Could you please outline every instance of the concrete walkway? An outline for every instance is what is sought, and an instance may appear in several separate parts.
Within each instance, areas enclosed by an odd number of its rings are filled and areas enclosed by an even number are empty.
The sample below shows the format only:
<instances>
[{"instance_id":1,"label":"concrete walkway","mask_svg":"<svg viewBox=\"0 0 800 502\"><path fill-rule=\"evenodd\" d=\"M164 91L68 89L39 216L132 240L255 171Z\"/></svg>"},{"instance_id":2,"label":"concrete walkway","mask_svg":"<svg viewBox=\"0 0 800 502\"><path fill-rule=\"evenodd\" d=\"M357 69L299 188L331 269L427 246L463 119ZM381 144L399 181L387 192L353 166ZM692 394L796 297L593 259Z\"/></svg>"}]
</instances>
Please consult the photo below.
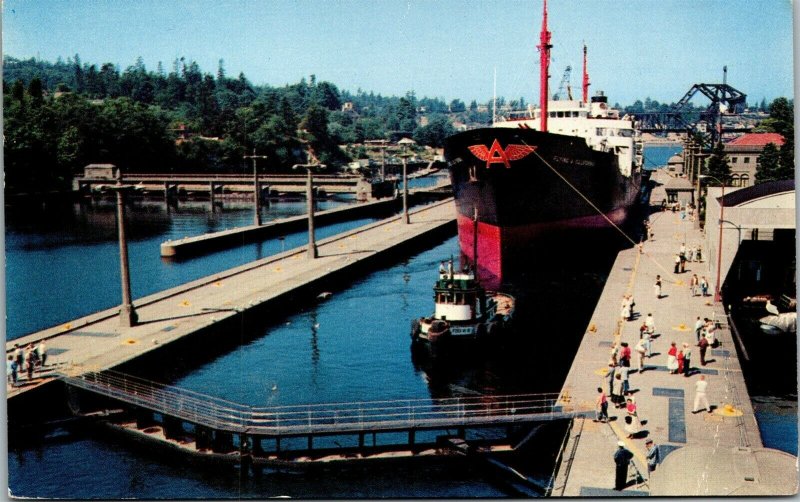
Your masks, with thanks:
<instances>
[{"instance_id":1,"label":"concrete walkway","mask_svg":"<svg viewBox=\"0 0 800 502\"><path fill-rule=\"evenodd\" d=\"M8 389L8 399L52 380L53 368L73 374L111 368L182 338L199 332L233 316L280 298L295 290L379 256L410 242L429 238L454 222L456 214L452 198L410 212L410 224L406 225L396 216L318 241L318 259L307 259L305 246L225 271L133 301L140 323L134 327L121 327L118 314L119 306L7 342L6 350L9 354L17 342L21 347L46 339L47 351L47 371L35 373L29 381L22 371L18 386Z\"/></svg>"},{"instance_id":2,"label":"concrete walkway","mask_svg":"<svg viewBox=\"0 0 800 502\"><path fill-rule=\"evenodd\" d=\"M684 273L673 273L674 259L682 243L695 248L703 243L703 235L689 218L670 211L653 213L650 218L654 237L641 244L619 253L578 351L562 390L562 402L571 409L594 409L598 386L608 390L607 374L612 342L627 342L635 358L634 346L639 342L639 328L649 312L654 316L656 338L642 373L634 372L635 362L631 364L630 385L642 424L642 433L629 439L623 429L626 412L609 404L610 421L605 423L586 418L574 422L559 468L553 492L553 496L590 497L637 495L709 495L752 494L768 495L797 493L796 457L764 448L722 305L713 303L714 261L703 255L703 262L689 262ZM694 328L697 316L718 320L722 329L715 330L721 346L707 351L706 366L701 366ZM665 367L670 342L689 343L692 353L690 377L669 373ZM629 485L621 492L614 490L615 466L613 458L619 441L623 441L634 456L635 469L629 469ZM708 399L714 411L693 413L695 386L701 374L708 380ZM650 477L647 470L645 438L653 439L660 450L663 462ZM706 277L709 284L709 296L692 296L688 287L692 274ZM635 300L634 321L621 321L621 302L624 294L632 294ZM664 196L663 185L669 175L659 171L653 178L658 183L650 200L661 201ZM657 274L661 276L663 284L662 298L657 298L654 289Z\"/></svg>"}]
</instances>

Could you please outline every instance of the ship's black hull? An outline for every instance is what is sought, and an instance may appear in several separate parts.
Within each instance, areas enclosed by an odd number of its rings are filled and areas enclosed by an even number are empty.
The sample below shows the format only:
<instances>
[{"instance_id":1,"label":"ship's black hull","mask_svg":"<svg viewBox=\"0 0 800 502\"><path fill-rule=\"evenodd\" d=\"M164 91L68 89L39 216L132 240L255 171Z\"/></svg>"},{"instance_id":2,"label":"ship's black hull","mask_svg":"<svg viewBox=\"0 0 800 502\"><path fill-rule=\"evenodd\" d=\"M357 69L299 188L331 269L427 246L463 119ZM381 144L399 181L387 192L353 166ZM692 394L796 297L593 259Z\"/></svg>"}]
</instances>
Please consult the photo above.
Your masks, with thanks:
<instances>
[{"instance_id":1,"label":"ship's black hull","mask_svg":"<svg viewBox=\"0 0 800 502\"><path fill-rule=\"evenodd\" d=\"M594 230L608 229L623 222L638 199L641 181L638 171L627 177L620 173L617 154L590 149L583 138L541 132L529 129L485 128L460 133L449 138L445 147L445 155L450 171L458 215L459 240L463 255L472 263L477 248L479 277L489 287L499 287L507 265L537 243L568 236L572 237Z\"/></svg>"}]
</instances>

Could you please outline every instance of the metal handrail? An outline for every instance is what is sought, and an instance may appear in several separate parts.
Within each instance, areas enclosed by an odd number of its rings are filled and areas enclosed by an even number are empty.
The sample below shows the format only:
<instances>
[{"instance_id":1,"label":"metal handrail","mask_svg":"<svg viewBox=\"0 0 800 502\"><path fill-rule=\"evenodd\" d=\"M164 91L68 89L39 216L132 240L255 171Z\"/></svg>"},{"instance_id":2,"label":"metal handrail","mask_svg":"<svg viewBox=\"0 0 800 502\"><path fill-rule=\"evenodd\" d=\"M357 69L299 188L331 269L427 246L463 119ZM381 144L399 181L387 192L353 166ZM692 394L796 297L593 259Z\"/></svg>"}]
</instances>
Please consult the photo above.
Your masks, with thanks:
<instances>
[{"instance_id":1,"label":"metal handrail","mask_svg":"<svg viewBox=\"0 0 800 502\"><path fill-rule=\"evenodd\" d=\"M558 393L488 396L472 396L437 399L413 399L309 404L256 407L233 402L187 389L161 384L110 370L101 372L89 372L79 376L61 376L68 384L197 424L228 431L268 434L305 433L375 429L384 429L449 425L506 423L536 416L553 415L565 415L557 405Z\"/></svg>"}]
</instances>

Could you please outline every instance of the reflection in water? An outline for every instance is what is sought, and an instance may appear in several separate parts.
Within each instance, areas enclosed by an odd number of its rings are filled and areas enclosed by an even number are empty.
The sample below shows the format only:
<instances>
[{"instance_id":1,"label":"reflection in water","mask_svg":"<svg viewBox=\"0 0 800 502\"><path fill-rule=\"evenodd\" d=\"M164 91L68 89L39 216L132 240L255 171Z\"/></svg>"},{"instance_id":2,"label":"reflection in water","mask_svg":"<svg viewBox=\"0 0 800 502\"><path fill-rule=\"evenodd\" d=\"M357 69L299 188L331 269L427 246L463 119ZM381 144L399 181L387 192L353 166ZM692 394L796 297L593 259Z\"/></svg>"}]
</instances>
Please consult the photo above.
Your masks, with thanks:
<instances>
[{"instance_id":1,"label":"reflection in water","mask_svg":"<svg viewBox=\"0 0 800 502\"><path fill-rule=\"evenodd\" d=\"M311 360L312 374L311 376L313 385L317 388L318 384L319 367L320 355L318 339L318 332L320 325L318 322L318 314L316 309L312 309L310 313L311 335Z\"/></svg>"}]
</instances>

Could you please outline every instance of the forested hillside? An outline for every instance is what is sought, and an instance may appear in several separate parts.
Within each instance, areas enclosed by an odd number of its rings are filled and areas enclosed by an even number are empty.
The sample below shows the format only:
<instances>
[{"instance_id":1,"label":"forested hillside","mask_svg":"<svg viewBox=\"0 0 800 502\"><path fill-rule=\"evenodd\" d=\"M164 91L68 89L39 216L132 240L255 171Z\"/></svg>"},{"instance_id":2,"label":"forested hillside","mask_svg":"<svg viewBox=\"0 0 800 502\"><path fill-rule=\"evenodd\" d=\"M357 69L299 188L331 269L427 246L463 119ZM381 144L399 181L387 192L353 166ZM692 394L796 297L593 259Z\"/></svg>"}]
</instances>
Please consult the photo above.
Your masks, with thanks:
<instances>
[{"instance_id":1,"label":"forested hillside","mask_svg":"<svg viewBox=\"0 0 800 502\"><path fill-rule=\"evenodd\" d=\"M155 71L149 71L141 59L123 71L109 63L99 66L81 62L77 55L72 59L53 63L4 57L4 93L6 189L14 191L36 182L37 190L66 188L73 173L94 162L112 162L126 171L240 171L243 167L242 156L255 150L261 155L268 155L271 170L285 170L295 163L305 161L306 142L312 147L321 161L336 166L351 160L338 145L402 134L414 137L421 145L439 146L454 129L445 115L450 106L440 99L417 98L412 92L403 97L386 97L372 93L340 91L335 84L318 80L313 76L286 87L255 86L241 73L235 79L227 76L221 59L215 75L202 71L196 62L176 59L167 73L160 63ZM427 125L421 127L417 110L425 110ZM343 110L343 103L353 104Z\"/></svg>"}]
</instances>

